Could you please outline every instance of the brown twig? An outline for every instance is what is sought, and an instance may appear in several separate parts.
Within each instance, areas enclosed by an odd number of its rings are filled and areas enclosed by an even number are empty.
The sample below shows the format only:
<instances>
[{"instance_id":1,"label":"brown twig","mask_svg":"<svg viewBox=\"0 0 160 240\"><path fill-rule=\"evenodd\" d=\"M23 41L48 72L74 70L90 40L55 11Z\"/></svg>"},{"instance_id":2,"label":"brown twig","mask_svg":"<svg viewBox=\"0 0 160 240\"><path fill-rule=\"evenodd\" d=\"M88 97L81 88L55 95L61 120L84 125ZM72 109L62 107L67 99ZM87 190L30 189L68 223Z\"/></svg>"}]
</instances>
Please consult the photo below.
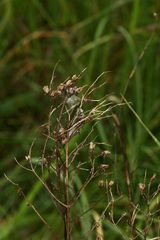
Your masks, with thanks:
<instances>
[{"instance_id":1,"label":"brown twig","mask_svg":"<svg viewBox=\"0 0 160 240\"><path fill-rule=\"evenodd\" d=\"M65 201L66 205L65 216L65 240L70 240L70 234L71 230L70 221L70 211L69 194L69 146L67 141L65 148Z\"/></svg>"}]
</instances>

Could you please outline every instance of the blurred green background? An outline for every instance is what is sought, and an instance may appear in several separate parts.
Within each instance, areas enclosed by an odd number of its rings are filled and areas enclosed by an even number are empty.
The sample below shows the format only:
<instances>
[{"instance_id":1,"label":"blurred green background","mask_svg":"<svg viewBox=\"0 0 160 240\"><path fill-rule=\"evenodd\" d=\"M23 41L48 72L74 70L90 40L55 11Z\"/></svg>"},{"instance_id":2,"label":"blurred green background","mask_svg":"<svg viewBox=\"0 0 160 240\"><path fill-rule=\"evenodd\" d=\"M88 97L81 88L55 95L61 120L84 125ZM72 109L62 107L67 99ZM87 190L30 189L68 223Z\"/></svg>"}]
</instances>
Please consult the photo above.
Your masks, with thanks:
<instances>
[{"instance_id":1,"label":"blurred green background","mask_svg":"<svg viewBox=\"0 0 160 240\"><path fill-rule=\"evenodd\" d=\"M22 170L15 164L14 155L22 162L32 141L39 131L39 126L46 122L50 102L45 97L42 90L43 86L49 83L55 64L59 61L56 71L56 81L61 82L71 75L78 74L85 68L87 69L82 80L82 84L91 84L99 74L105 71L111 71L106 76L107 86L96 94L101 97L104 93L111 93L119 97L124 91L131 72L137 63L137 68L132 78L130 79L125 97L132 105L139 116L156 138L160 139L160 79L159 75L160 67L160 36L158 15L160 11L160 0L87 0L83 1L51 0L0 0L0 7L0 126L0 138L1 160L0 169L1 173L0 182L0 239L62 239L61 230L61 224L57 211L53 212L49 201L43 192L39 183L35 181L32 175ZM138 190L135 185L142 181L146 170L150 178L153 173L157 174L157 182L160 175L159 160L159 148L126 106L117 110L124 131L128 157L131 171L134 176L135 192L135 198L138 202ZM116 143L117 136L112 123L108 122L97 129L99 139L112 145L112 159L117 161L115 169L119 175L115 174L115 179L119 177L118 181L125 187L122 161L118 161L121 157ZM47 230L36 215L17 194L15 187L8 183L4 177L4 172L23 187L30 201L36 202L37 207L53 225L54 231ZM107 239L121 239L121 235L110 226L106 224L103 229L107 236L112 233ZM93 198L97 190L90 189L86 196L86 202ZM42 151L40 147L34 151L40 155ZM140 61L138 59L143 52L145 54ZM78 235L75 239L85 239ZM157 19L153 15L157 12ZM149 42L144 52L145 45Z\"/></svg>"}]
</instances>

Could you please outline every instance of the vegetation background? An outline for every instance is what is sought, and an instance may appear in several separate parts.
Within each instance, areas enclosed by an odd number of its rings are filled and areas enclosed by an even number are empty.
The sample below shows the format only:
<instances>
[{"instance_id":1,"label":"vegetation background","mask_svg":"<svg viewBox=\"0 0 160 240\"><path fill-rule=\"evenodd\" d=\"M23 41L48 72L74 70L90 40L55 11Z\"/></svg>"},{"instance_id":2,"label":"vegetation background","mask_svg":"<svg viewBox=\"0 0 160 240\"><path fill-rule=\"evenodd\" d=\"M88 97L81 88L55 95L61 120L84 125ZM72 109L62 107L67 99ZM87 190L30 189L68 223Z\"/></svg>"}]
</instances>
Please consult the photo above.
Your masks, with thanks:
<instances>
[{"instance_id":1,"label":"vegetation background","mask_svg":"<svg viewBox=\"0 0 160 240\"><path fill-rule=\"evenodd\" d=\"M71 75L80 73L82 69L87 68L82 81L82 85L92 83L98 75L105 71L110 71L106 76L105 81L109 81L106 87L96 93L99 98L105 93L110 93L118 98L123 94L131 72L137 64L133 77L130 79L125 97L132 105L138 115L158 140L160 137L160 79L159 75L160 67L160 37L159 26L160 0L89 0L83 1L77 0L73 1L61 0L0 0L0 96L1 100L0 109L0 147L1 151L0 176L0 239L10 239L14 240L23 239L62 239L61 230L61 223L57 213L50 204L39 183L35 181L34 177L18 167L14 160L15 155L19 161L23 161L33 139L39 132L39 128L46 120L50 102L44 96L42 89L44 85L48 84L51 78L53 68L59 60L56 72L56 81L61 82ZM121 122L125 136L126 148L133 180L134 190L134 198L137 203L141 201L138 184L142 182L146 171L148 179L156 173L155 187L160 176L159 159L159 148L131 111L125 106L116 110ZM117 134L112 122L108 121L96 128L99 140L110 144L111 157L109 161L114 163L115 169L113 180L118 181L124 193L126 188L124 179L123 162L117 138ZM53 225L54 231L49 231L43 224L36 215L17 194L15 188L4 178L4 173L24 187L27 198L36 203L37 207ZM106 239L123 239L120 231L116 229L106 221L103 228ZM86 199L82 201L82 205L88 203L97 196L98 186L94 186L86 192ZM38 147L35 151L35 155L41 153L41 140ZM106 205L102 200L101 206L97 205L97 211ZM137 59L144 53L140 61ZM157 12L157 19L153 14ZM150 234L154 236L154 231Z\"/></svg>"}]
</instances>

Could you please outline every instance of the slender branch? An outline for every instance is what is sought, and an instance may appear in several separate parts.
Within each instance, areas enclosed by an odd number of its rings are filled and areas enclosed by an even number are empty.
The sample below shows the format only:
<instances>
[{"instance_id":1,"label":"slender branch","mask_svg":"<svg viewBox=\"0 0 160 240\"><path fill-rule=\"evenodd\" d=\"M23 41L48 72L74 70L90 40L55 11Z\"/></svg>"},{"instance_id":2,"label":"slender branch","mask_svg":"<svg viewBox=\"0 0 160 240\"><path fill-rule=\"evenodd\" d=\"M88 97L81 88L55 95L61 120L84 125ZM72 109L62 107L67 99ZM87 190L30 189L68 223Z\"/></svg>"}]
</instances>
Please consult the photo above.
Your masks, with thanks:
<instances>
[{"instance_id":1,"label":"slender branch","mask_svg":"<svg viewBox=\"0 0 160 240\"><path fill-rule=\"evenodd\" d=\"M65 163L65 202L66 206L65 217L65 240L70 240L70 233L71 229L70 224L70 211L69 194L69 145L67 141L65 148L66 146L65 151L65 158L66 156Z\"/></svg>"},{"instance_id":2,"label":"slender branch","mask_svg":"<svg viewBox=\"0 0 160 240\"><path fill-rule=\"evenodd\" d=\"M37 209L32 203L28 201L26 196L22 189L19 185L20 184L16 183L12 180L5 174L4 175L7 180L8 181L17 188L17 191L20 195L20 197L21 195L26 202L26 205L31 208L33 209L33 210L37 215L42 222L50 229L51 229L51 227L47 222L42 216Z\"/></svg>"}]
</instances>

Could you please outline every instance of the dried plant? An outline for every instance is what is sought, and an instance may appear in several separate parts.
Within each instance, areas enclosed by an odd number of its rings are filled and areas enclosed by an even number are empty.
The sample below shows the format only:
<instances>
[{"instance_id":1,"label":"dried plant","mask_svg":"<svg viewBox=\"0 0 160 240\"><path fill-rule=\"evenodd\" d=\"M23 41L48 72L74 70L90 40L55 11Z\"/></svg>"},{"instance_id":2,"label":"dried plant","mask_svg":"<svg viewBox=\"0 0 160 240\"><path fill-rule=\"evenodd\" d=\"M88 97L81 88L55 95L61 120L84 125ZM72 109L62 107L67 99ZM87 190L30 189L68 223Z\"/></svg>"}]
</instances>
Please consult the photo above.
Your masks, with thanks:
<instances>
[{"instance_id":1,"label":"dried plant","mask_svg":"<svg viewBox=\"0 0 160 240\"><path fill-rule=\"evenodd\" d=\"M47 130L47 139L53 139L54 148L53 155L48 159L44 156L41 162L44 162L44 157L48 169L48 165L53 168L54 174L56 179L54 189L52 187L52 192L56 204L60 210L64 223L64 235L66 240L71 239L71 234L72 228L71 224L72 220L71 214L71 210L79 199L81 194L93 178L94 178L98 175L99 169L95 168L95 161L97 157L94 153L95 151L96 143L92 142L88 143L90 135L94 130L95 124L102 119L107 117L113 107L113 103L107 101L106 97L96 100L92 98L92 93L100 87L96 85L100 78L99 76L94 83L85 90L86 86L78 87L78 82L81 78L81 76L74 75L62 83L54 90L52 88L52 79L50 85L43 88L45 94L49 95L53 102L57 102L58 106L53 106L48 117L48 123L46 124ZM80 133L86 124L92 122L93 125L84 139L79 143L75 145L72 151L70 151L70 143L73 138ZM84 169L87 171L87 176L82 185L76 192L72 191L76 175L75 172ZM86 146L89 153L84 162L77 163L77 157L79 154ZM104 171L107 169L107 165L100 166ZM53 128L52 117L54 118L55 122ZM63 159L62 155L63 150L65 153ZM56 190L60 190L62 190L56 194ZM33 166L31 171L34 171ZM45 167L44 163L42 168ZM53 117L54 113L56 117Z\"/></svg>"},{"instance_id":2,"label":"dried plant","mask_svg":"<svg viewBox=\"0 0 160 240\"><path fill-rule=\"evenodd\" d=\"M19 166L28 171L32 172L47 192L63 221L64 229L64 240L72 240L74 225L80 218L76 219L73 215L73 210L76 206L88 185L94 182L95 186L99 191L104 193L106 205L102 212L98 214L92 207L92 213L94 221L90 228L84 233L87 239L93 231L97 240L103 240L104 238L102 221L106 219L119 231L123 239L147 239L151 226L155 225L154 216L159 213L159 209L155 210L155 200L159 195L160 191L159 185L155 192L151 194L151 187L156 175L151 178L146 192L146 175L143 182L138 185L140 193L146 205L145 213L143 213L143 208L138 203L134 204L132 184L124 137L121 125L117 115L113 112L113 108L118 105L122 105L122 103L116 103L109 101L110 97L107 95L100 99L94 99L94 93L107 82L100 84L99 81L104 73L99 76L90 86L78 86L84 71L79 75L74 75L58 85L57 87L53 87L54 79L54 72L49 85L43 87L44 94L49 97L51 102L51 107L48 116L48 120L42 127L45 140L41 156L39 158L38 162L35 162L33 156L33 146L36 144L34 140L26 157L27 166L23 166L15 157L15 160ZM127 188L127 194L121 192L117 183L113 181L111 167L107 160L110 154L108 147L105 143L97 141L94 131L99 121L111 117L113 123L118 131L119 139L124 165L124 178ZM32 208L43 223L51 229L53 228L44 218L33 204L27 201L28 206ZM117 215L116 208L127 195L128 199L128 204L126 208ZM7 180L11 182L15 186L22 197L26 198L25 193L19 185L6 176ZM145 215L146 219L143 230L138 229L136 222ZM129 231L125 233L117 226L123 222L129 227ZM81 152L85 152L85 158L81 160ZM86 212L77 212L77 216L82 216ZM76 183L81 175L81 184ZM101 162L97 161L101 157Z\"/></svg>"},{"instance_id":3,"label":"dried plant","mask_svg":"<svg viewBox=\"0 0 160 240\"><path fill-rule=\"evenodd\" d=\"M43 89L44 93L50 98L52 105L48 115L48 119L47 123L43 125L43 134L46 138L42 155L39 159L39 162L34 162L32 155L33 147L35 143L34 140L30 148L29 153L26 157L29 167L23 166L16 160L17 163L23 168L33 173L38 180L42 183L43 187L48 193L54 204L59 211L64 223L64 239L70 240L72 235L73 223L71 211L79 200L83 192L91 181L98 176L101 172L105 173L110 165L104 163L98 166L97 167L96 160L99 157L105 158L111 153L106 149L102 151L98 146L102 145L107 146L103 143L96 142L91 136L94 131L97 123L103 119L109 117L111 114L111 109L116 106L113 102L109 102L107 95L100 99L93 99L92 97L96 91L106 83L101 84L97 84L104 73L99 76L89 87L85 86L78 87L78 83L81 78L84 71L79 75L74 75L58 85L57 88L53 88L54 72L49 86L44 86ZM84 171L87 172L79 189L75 189L74 185L80 171ZM81 133L85 127L87 125L87 134L82 140L74 142L75 137ZM46 221L32 204L28 203L44 223L50 227ZM85 160L80 162L77 161L79 154L85 150L86 155ZM18 184L10 180L17 188L21 194L25 199L25 194ZM50 142L52 146L50 151L48 151L48 143ZM109 184L111 188L111 182ZM10 179L6 176L8 180Z\"/></svg>"}]
</instances>

